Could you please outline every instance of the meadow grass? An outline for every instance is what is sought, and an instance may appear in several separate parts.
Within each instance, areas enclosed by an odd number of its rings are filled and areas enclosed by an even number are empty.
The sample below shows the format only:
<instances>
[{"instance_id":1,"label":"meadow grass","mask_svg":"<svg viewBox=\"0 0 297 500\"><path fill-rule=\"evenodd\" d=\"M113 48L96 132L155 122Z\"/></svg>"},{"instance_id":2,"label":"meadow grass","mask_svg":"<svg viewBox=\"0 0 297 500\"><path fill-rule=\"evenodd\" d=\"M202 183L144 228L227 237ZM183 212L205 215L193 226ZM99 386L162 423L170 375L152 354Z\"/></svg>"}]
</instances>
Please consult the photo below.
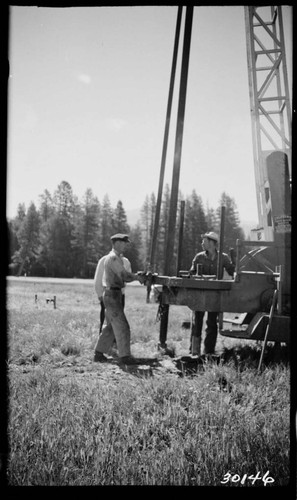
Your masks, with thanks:
<instances>
[{"instance_id":1,"label":"meadow grass","mask_svg":"<svg viewBox=\"0 0 297 500\"><path fill-rule=\"evenodd\" d=\"M98 336L99 306L91 283L79 284L49 283L12 280L7 285L9 414L8 436L9 442L8 482L10 486L123 485L243 486L256 487L265 485L264 475L272 480L266 486L284 486L290 483L290 379L288 363L266 363L261 374L256 374L260 347L241 341L242 352L257 353L248 356L239 364L232 358L225 364L209 363L195 374L182 377L172 370L157 371L149 378L122 371L117 365L92 363L93 353ZM126 312L131 328L132 354L161 358L157 348L158 338L157 304L145 304L145 287L127 286ZM181 327L182 322L189 319L189 309L175 306L170 308L168 342L177 355L188 353L189 333ZM219 337L218 350L232 349L236 341ZM46 297L57 296L57 309L46 303Z\"/></svg>"}]
</instances>

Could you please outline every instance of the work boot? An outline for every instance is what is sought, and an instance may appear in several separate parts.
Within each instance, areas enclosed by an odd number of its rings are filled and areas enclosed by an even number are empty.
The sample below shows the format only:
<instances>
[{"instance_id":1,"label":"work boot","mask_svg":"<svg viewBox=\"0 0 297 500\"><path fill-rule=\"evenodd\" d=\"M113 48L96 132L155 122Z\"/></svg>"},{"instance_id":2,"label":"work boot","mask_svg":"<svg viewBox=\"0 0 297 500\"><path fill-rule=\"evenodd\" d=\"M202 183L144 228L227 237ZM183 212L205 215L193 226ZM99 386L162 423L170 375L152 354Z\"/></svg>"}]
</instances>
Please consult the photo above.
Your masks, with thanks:
<instances>
[{"instance_id":1,"label":"work boot","mask_svg":"<svg viewBox=\"0 0 297 500\"><path fill-rule=\"evenodd\" d=\"M124 357L120 357L119 359L119 363L123 365L134 365L138 364L138 361L132 356L126 356Z\"/></svg>"},{"instance_id":2,"label":"work boot","mask_svg":"<svg viewBox=\"0 0 297 500\"><path fill-rule=\"evenodd\" d=\"M192 336L192 341L191 352L192 356L196 356L200 357L201 353L201 337L198 337Z\"/></svg>"},{"instance_id":3,"label":"work boot","mask_svg":"<svg viewBox=\"0 0 297 500\"><path fill-rule=\"evenodd\" d=\"M96 362L107 362L108 360L108 358L102 353L103 352L95 351L95 353L93 361Z\"/></svg>"}]
</instances>

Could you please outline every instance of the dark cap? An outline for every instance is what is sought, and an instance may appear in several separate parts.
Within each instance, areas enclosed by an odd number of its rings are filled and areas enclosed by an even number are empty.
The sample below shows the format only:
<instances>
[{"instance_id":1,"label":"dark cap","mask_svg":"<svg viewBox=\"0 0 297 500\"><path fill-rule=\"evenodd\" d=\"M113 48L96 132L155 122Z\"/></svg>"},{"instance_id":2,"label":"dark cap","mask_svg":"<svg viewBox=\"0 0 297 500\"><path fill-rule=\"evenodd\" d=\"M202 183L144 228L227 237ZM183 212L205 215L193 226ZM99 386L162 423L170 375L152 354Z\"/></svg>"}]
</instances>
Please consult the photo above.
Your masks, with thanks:
<instances>
[{"instance_id":1,"label":"dark cap","mask_svg":"<svg viewBox=\"0 0 297 500\"><path fill-rule=\"evenodd\" d=\"M130 242L129 236L126 234L118 233L110 237L111 241L115 241L118 240L126 242Z\"/></svg>"}]
</instances>

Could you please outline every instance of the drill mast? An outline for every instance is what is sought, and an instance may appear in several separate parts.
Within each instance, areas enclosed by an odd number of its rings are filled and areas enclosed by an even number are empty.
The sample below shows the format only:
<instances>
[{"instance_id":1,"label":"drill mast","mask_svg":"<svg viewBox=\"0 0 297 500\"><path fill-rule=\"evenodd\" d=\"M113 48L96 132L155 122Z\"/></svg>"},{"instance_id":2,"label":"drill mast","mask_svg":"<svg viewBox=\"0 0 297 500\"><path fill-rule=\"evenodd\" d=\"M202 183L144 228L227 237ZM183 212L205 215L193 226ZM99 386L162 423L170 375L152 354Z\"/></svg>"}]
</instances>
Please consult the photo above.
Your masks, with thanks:
<instances>
[{"instance_id":1,"label":"drill mast","mask_svg":"<svg viewBox=\"0 0 297 500\"><path fill-rule=\"evenodd\" d=\"M223 313L220 320L220 333L226 336L256 340L262 340L265 334L264 350L266 339L286 343L290 338L291 236L291 117L282 14L281 6L244 6L247 49L247 61L251 114L255 177L259 222L260 227L256 229L256 237L248 241L237 240L236 268L233 280L221 279L219 269L216 277L200 275L191 276L177 271L176 276L170 276L173 248L180 163L188 65L191 35L193 9L187 8L185 28L177 126L168 232L170 236L167 243L165 276L153 275L150 283L163 286L160 296L160 347L166 347L169 308L170 304L185 305L194 311L208 311L224 313L240 313L240 329L235 331L223 328ZM223 217L222 215L220 241L223 239ZM252 251L247 251L246 247L252 247ZM219 246L219 259L222 245ZM233 324L233 320L229 318L229 323Z\"/></svg>"},{"instance_id":2,"label":"drill mast","mask_svg":"<svg viewBox=\"0 0 297 500\"><path fill-rule=\"evenodd\" d=\"M281 151L287 154L290 179L291 177L291 116L284 36L281 6L267 6L263 7L251 6L245 6L245 18L249 88L251 111L255 177L259 223L260 227L257 230L257 240L274 241L273 222L270 191L267 175L266 160L268 155L275 151Z\"/></svg>"}]
</instances>

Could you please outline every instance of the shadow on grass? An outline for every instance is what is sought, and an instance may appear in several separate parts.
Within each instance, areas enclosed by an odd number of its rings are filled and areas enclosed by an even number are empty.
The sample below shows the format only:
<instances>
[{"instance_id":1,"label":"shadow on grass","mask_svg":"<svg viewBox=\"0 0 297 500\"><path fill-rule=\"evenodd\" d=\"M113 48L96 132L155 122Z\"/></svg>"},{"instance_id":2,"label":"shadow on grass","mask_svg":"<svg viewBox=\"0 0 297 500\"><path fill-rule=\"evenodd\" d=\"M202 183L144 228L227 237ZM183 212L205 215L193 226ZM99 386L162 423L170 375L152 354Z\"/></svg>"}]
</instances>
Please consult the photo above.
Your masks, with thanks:
<instances>
[{"instance_id":1,"label":"shadow on grass","mask_svg":"<svg viewBox=\"0 0 297 500\"><path fill-rule=\"evenodd\" d=\"M134 365L120 365L116 359L111 359L110 362L118 364L121 369L137 376L141 375L148 376L153 376L156 369L162 369L165 371L175 371L176 375L181 376L187 376L196 375L200 372L202 372L212 365L228 365L233 366L240 371L247 369L257 369L259 364L261 354L262 344L250 346L236 346L232 348L225 348L220 355L185 356L173 357L167 354L158 358L142 357L134 357ZM262 362L262 368L268 367L272 367L279 364L289 364L290 359L288 346L276 345L267 345L265 351Z\"/></svg>"},{"instance_id":2,"label":"shadow on grass","mask_svg":"<svg viewBox=\"0 0 297 500\"><path fill-rule=\"evenodd\" d=\"M198 375L211 367L215 365L226 365L233 366L236 370L241 371L248 369L257 370L261 355L262 343L250 345L238 345L231 348L225 348L219 355L203 355L199 357L190 355L174 356L174 350L160 351L157 356L134 356L134 363L131 365L122 364L116 356L109 356L107 360L102 364L120 368L123 371L139 377L150 377L159 374L159 375L171 373L179 377ZM266 347L262 362L262 369L271 368L280 364L289 365L290 361L290 354L288 345L268 344ZM53 363L53 367L67 368L67 367L79 369L83 372L87 369L86 367L94 365L91 360L76 356L77 352L70 349L66 349L62 351L63 359ZM41 356L37 356L33 353L29 353L14 361L14 364L35 366L42 363Z\"/></svg>"},{"instance_id":3,"label":"shadow on grass","mask_svg":"<svg viewBox=\"0 0 297 500\"><path fill-rule=\"evenodd\" d=\"M230 349L225 348L220 357L223 364L224 363L232 363L237 367L250 367L252 368L258 365L260 359L262 348L262 341L255 345L236 346ZM288 345L284 345L276 343L266 345L262 363L263 367L272 367L273 365L282 364L288 365L290 362L290 350Z\"/></svg>"},{"instance_id":4,"label":"shadow on grass","mask_svg":"<svg viewBox=\"0 0 297 500\"><path fill-rule=\"evenodd\" d=\"M181 373L183 375L192 375L204 370L212 364L220 365L224 365L228 364L233 366L240 371L247 369L254 369L258 368L261 355L262 346L263 345L243 346L237 346L233 348L225 348L220 355L203 355L199 357L193 356L182 356L173 360L177 368ZM281 364L288 365L290 362L290 352L288 346L276 344L266 346L262 362L262 369L266 367L272 367Z\"/></svg>"}]
</instances>

